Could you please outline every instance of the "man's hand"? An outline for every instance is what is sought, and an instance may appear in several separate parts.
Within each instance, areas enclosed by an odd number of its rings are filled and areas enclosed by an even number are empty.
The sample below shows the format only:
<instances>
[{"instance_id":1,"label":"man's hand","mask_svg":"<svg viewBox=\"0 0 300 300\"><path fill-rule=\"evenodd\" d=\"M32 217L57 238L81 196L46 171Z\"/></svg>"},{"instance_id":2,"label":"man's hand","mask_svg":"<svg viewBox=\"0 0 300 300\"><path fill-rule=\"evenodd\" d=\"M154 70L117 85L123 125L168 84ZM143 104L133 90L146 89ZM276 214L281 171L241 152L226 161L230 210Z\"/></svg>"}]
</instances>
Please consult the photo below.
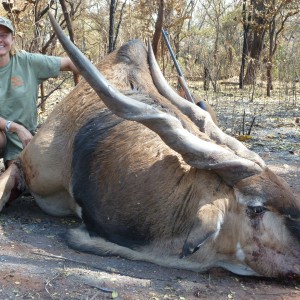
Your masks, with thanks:
<instances>
[{"instance_id":1,"label":"man's hand","mask_svg":"<svg viewBox=\"0 0 300 300\"><path fill-rule=\"evenodd\" d=\"M14 122L12 122L10 128L9 132L13 132L17 134L22 143L24 148L26 147L33 137L29 130L28 130L23 126Z\"/></svg>"}]
</instances>

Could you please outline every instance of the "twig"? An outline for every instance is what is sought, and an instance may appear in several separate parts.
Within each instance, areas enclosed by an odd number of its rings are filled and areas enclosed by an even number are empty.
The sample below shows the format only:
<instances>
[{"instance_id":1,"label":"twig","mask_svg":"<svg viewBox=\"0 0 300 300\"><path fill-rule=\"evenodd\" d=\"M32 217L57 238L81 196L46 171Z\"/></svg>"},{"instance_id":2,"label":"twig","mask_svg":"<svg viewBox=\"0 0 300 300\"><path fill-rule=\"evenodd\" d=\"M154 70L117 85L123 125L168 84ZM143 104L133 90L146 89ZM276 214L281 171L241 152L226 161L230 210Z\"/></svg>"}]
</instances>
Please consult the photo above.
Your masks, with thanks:
<instances>
[{"instance_id":1,"label":"twig","mask_svg":"<svg viewBox=\"0 0 300 300\"><path fill-rule=\"evenodd\" d=\"M114 290L106 288L100 287L96 285L85 283L84 284L91 287L96 288L100 291L104 292L105 293L113 293L114 291Z\"/></svg>"},{"instance_id":2,"label":"twig","mask_svg":"<svg viewBox=\"0 0 300 300\"><path fill-rule=\"evenodd\" d=\"M255 295L260 295L269 296L273 295L272 296L289 295L294 294L299 295L300 293L296 291L291 291L293 292L286 292L270 293L255 293Z\"/></svg>"},{"instance_id":3,"label":"twig","mask_svg":"<svg viewBox=\"0 0 300 300\"><path fill-rule=\"evenodd\" d=\"M37 106L37 108L41 107L54 92L59 89L62 85L67 79L71 78L70 76L65 78L57 85L57 86L48 93L48 95L44 96L44 100L43 98L40 103Z\"/></svg>"},{"instance_id":4,"label":"twig","mask_svg":"<svg viewBox=\"0 0 300 300\"><path fill-rule=\"evenodd\" d=\"M256 117L257 116L254 116L251 124L248 132L248 135L250 135L251 131L255 121Z\"/></svg>"},{"instance_id":5,"label":"twig","mask_svg":"<svg viewBox=\"0 0 300 300\"><path fill-rule=\"evenodd\" d=\"M47 288L48 285L54 280L62 274L59 273L57 274L52 278L46 282L45 289L47 293L48 293L51 298L53 298L51 294Z\"/></svg>"},{"instance_id":6,"label":"twig","mask_svg":"<svg viewBox=\"0 0 300 300\"><path fill-rule=\"evenodd\" d=\"M242 132L244 136L245 133L245 110L244 108L243 118L242 127Z\"/></svg>"}]
</instances>

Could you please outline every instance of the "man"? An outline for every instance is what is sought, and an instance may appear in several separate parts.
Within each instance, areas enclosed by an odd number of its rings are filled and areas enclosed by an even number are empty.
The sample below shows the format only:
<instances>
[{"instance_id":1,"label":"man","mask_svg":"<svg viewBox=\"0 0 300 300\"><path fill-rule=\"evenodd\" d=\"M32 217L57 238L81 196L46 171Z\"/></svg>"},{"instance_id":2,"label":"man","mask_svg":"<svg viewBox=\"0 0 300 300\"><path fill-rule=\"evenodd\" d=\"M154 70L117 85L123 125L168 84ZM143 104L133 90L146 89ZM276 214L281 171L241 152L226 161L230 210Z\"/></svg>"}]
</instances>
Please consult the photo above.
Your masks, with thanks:
<instances>
[{"instance_id":1,"label":"man","mask_svg":"<svg viewBox=\"0 0 300 300\"><path fill-rule=\"evenodd\" d=\"M0 199L5 188L7 190L14 188L19 195L21 191L19 173L18 167L14 162L22 150L30 141L37 126L37 106L38 90L39 84L51 77L57 77L60 71L71 71L78 74L78 70L68 57L56 57L30 53L23 51L15 53L14 48L14 29L11 21L6 18L0 16L0 155L4 160L6 170L0 177ZM5 205L1 200L0 209ZM4 202L8 201L7 198Z\"/></svg>"}]
</instances>

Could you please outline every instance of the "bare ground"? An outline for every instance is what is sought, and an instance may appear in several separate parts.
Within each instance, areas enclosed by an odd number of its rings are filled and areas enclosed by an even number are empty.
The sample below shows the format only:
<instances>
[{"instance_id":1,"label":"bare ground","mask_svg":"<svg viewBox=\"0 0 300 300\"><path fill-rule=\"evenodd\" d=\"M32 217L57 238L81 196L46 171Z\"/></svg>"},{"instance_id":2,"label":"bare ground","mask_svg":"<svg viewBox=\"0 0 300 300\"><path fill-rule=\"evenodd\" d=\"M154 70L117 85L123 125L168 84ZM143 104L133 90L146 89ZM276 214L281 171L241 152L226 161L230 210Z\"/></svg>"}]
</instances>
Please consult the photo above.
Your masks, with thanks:
<instances>
[{"instance_id":1,"label":"bare ground","mask_svg":"<svg viewBox=\"0 0 300 300\"><path fill-rule=\"evenodd\" d=\"M147 263L130 261L117 257L98 257L88 254L80 253L68 248L64 241L64 235L67 229L80 225L80 221L75 218L57 218L47 215L40 210L30 196L22 196L4 209L0 216L0 260L1 264L0 283L0 299L129 299L142 299L247 299L278 300L300 299L300 282L285 278L276 280L272 279L244 277L237 276L220 269L214 269L204 274L165 268ZM278 110L271 112L265 108L258 117L252 133L252 138L246 141L247 145L262 156L274 171L286 179L297 196L300 196L300 158L299 154L300 136L300 126L295 125L295 117L300 115L299 107L294 106L289 108L280 106ZM234 104L219 107L220 124L224 130L231 131L232 119L232 108ZM249 116L253 111L252 104L247 103L250 109ZM236 121L241 114L237 113Z\"/></svg>"}]
</instances>

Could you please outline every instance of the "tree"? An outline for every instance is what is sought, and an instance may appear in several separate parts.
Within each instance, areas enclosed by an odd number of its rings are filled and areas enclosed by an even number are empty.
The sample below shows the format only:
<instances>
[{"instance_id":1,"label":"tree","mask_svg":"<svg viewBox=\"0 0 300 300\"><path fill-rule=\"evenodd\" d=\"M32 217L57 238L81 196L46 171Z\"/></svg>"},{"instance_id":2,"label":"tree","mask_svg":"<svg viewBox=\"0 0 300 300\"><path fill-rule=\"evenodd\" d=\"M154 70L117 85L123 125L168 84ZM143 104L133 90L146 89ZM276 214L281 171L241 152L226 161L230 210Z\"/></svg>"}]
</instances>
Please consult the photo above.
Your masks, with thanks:
<instances>
[{"instance_id":1,"label":"tree","mask_svg":"<svg viewBox=\"0 0 300 300\"><path fill-rule=\"evenodd\" d=\"M243 33L243 44L241 60L241 64L239 78L239 88L243 90L244 84L244 76L246 60L248 53L248 37L250 28L251 18L251 14L249 10L249 8L247 8L247 0L243 0L242 3L242 13Z\"/></svg>"},{"instance_id":2,"label":"tree","mask_svg":"<svg viewBox=\"0 0 300 300\"><path fill-rule=\"evenodd\" d=\"M272 4L269 9L268 27L269 47L267 57L266 71L267 73L267 96L271 96L271 89L273 88L272 83L272 78L273 58L276 52L278 46L280 42L280 38L285 28L285 25L288 19L299 13L300 9L300 6L298 2L298 7L291 1L283 1L276 6L275 0L271 0Z\"/></svg>"},{"instance_id":3,"label":"tree","mask_svg":"<svg viewBox=\"0 0 300 300\"><path fill-rule=\"evenodd\" d=\"M272 88L272 63L274 55L280 42L280 37L284 30L287 20L299 12L299 2L290 0L252 0L247 4L253 7L252 14L249 18L247 26L249 25L249 19L251 24L250 28L251 34L251 38L248 39L249 47L249 53L248 64L244 82L246 84L254 83L256 79L257 68L261 60L261 56L263 49L267 49L267 54L265 58L266 63L267 83L267 95L270 96L270 91ZM243 55L247 54L243 50ZM265 40L267 36L269 40Z\"/></svg>"},{"instance_id":4,"label":"tree","mask_svg":"<svg viewBox=\"0 0 300 300\"><path fill-rule=\"evenodd\" d=\"M272 80L282 80L300 77L299 64L300 59L299 8L300 2L289 0L158 0L151 1L145 0L73 0L33 0L29 1L15 0L0 0L1 14L12 20L16 30L16 44L24 50L54 55L64 55L64 51L56 39L47 16L47 11L51 10L62 27L81 50L95 63L102 59L109 52L130 39L138 38L144 41L152 37L152 46L166 76L171 79L177 77L169 54L165 49L165 42L160 38L162 25L169 33L170 41L181 68L187 80L203 80L205 90L212 84L215 91L221 88L219 80L239 75L241 88L248 82L253 84L258 75L267 80L269 90L272 90ZM54 80L52 87L47 80L45 91L51 90L58 80ZM44 100L49 93L45 92Z\"/></svg>"},{"instance_id":5,"label":"tree","mask_svg":"<svg viewBox=\"0 0 300 300\"><path fill-rule=\"evenodd\" d=\"M164 13L164 0L160 0L159 2L159 6L157 15L157 19L155 23L155 30L153 36L152 46L155 57L159 56L158 55L158 51L159 41L161 36L161 32L163 27Z\"/></svg>"},{"instance_id":6,"label":"tree","mask_svg":"<svg viewBox=\"0 0 300 300\"><path fill-rule=\"evenodd\" d=\"M112 52L116 47L116 42L118 37L121 24L123 16L124 10L127 0L124 1L121 8L120 13L119 19L117 24L116 31L115 28L115 17L118 1L116 2L115 0L111 0L110 3L110 9L109 28L109 42L108 53Z\"/></svg>"},{"instance_id":7,"label":"tree","mask_svg":"<svg viewBox=\"0 0 300 300\"><path fill-rule=\"evenodd\" d=\"M245 84L249 84L253 83L256 77L256 72L264 44L264 40L266 31L266 1L270 0L251 0L250 4L249 4L252 9L251 26L251 35L248 40L249 46L249 55L248 64L244 81Z\"/></svg>"},{"instance_id":8,"label":"tree","mask_svg":"<svg viewBox=\"0 0 300 300\"><path fill-rule=\"evenodd\" d=\"M209 22L213 29L214 34L213 41L213 46L211 58L209 63L204 64L204 89L207 90L209 89L209 82L212 82L214 90L215 92L217 89L217 81L220 77L220 71L221 69L219 56L220 50L220 45L222 30L222 24L225 17L231 7L226 1L220 0L208 0L201 3L207 17L207 21Z\"/></svg>"},{"instance_id":9,"label":"tree","mask_svg":"<svg viewBox=\"0 0 300 300\"><path fill-rule=\"evenodd\" d=\"M74 32L71 20L70 14L67 9L67 6L65 0L60 0L60 2L66 24L69 34L70 40L75 44L74 36ZM74 80L76 86L79 82L79 74L74 74Z\"/></svg>"}]
</instances>

